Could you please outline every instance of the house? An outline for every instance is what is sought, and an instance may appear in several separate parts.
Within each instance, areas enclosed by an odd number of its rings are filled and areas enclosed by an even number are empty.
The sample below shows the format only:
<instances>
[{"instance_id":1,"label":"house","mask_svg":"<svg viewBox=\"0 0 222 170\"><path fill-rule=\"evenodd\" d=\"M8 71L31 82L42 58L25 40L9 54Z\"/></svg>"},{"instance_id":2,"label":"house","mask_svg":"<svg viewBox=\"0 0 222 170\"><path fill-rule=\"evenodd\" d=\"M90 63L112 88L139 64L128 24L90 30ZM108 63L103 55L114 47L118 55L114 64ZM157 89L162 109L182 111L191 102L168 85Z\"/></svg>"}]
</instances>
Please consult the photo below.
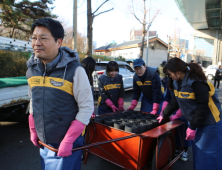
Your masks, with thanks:
<instances>
[{"instance_id":1,"label":"house","mask_svg":"<svg viewBox=\"0 0 222 170\"><path fill-rule=\"evenodd\" d=\"M142 30L136 30L134 29L130 31L130 40L142 39L142 34L143 34ZM149 31L149 37L156 36L157 35L157 31Z\"/></svg>"},{"instance_id":2,"label":"house","mask_svg":"<svg viewBox=\"0 0 222 170\"><path fill-rule=\"evenodd\" d=\"M96 55L107 56L111 56L111 52L112 51L108 50L116 45L115 43L113 44L113 43L105 46L102 46L98 48L94 49L94 51Z\"/></svg>"},{"instance_id":3,"label":"house","mask_svg":"<svg viewBox=\"0 0 222 170\"><path fill-rule=\"evenodd\" d=\"M104 53L108 54L108 53L113 57L117 57L121 56L127 60L128 61L132 61L138 58L139 58L140 50L140 48L142 40L140 39L141 40L136 40L128 41L120 44L114 45L116 46L111 46L104 48L104 46L97 49L95 49L95 51L100 49L100 53L104 52ZM168 56L167 49L168 51L168 46L165 42L158 38L158 36L152 36L154 37L149 37L149 41L148 60L148 66L157 67L158 67L163 60L167 60L167 54ZM146 63L146 58L147 50L146 43L147 41L145 40L144 44L143 59Z\"/></svg>"}]
</instances>

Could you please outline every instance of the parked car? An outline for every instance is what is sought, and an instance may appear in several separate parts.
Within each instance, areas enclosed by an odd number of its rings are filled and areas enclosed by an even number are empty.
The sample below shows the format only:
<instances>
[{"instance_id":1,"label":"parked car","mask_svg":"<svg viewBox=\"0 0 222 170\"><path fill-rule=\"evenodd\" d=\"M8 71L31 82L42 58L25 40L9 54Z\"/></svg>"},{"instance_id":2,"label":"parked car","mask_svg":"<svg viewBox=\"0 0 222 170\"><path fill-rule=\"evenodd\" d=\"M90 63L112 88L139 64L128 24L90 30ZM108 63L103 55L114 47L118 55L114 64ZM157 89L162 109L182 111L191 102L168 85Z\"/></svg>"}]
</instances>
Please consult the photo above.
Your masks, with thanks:
<instances>
[{"instance_id":1,"label":"parked car","mask_svg":"<svg viewBox=\"0 0 222 170\"><path fill-rule=\"evenodd\" d=\"M118 63L119 67L119 74L123 76L123 84L125 91L130 90L133 88L133 77L135 73L134 69L128 64L126 62L120 61L115 61ZM103 74L106 69L107 65L109 61L101 61L96 63L95 71L93 73L94 84L94 88L97 92L98 90L98 78Z\"/></svg>"},{"instance_id":2,"label":"parked car","mask_svg":"<svg viewBox=\"0 0 222 170\"><path fill-rule=\"evenodd\" d=\"M210 65L205 69L203 70L207 78L207 79L212 80L214 78L216 71L218 68L218 66L214 65Z\"/></svg>"}]
</instances>

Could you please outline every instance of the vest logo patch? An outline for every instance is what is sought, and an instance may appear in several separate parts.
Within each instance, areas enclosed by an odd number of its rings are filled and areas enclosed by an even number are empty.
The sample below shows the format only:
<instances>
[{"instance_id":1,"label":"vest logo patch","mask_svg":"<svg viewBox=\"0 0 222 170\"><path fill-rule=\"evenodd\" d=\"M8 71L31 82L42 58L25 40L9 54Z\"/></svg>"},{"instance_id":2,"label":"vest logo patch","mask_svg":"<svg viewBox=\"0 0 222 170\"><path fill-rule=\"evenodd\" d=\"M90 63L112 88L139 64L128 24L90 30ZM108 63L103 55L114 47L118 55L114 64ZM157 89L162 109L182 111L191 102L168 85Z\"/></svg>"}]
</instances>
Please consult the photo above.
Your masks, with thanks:
<instances>
[{"instance_id":1,"label":"vest logo patch","mask_svg":"<svg viewBox=\"0 0 222 170\"><path fill-rule=\"evenodd\" d=\"M40 79L32 79L31 82L31 84L40 84Z\"/></svg>"},{"instance_id":2,"label":"vest logo patch","mask_svg":"<svg viewBox=\"0 0 222 170\"><path fill-rule=\"evenodd\" d=\"M50 78L50 83L54 86L59 87L63 86L63 82L58 82L51 79Z\"/></svg>"},{"instance_id":3,"label":"vest logo patch","mask_svg":"<svg viewBox=\"0 0 222 170\"><path fill-rule=\"evenodd\" d=\"M140 81L138 81L136 82L138 86L142 86L144 84Z\"/></svg>"},{"instance_id":4,"label":"vest logo patch","mask_svg":"<svg viewBox=\"0 0 222 170\"><path fill-rule=\"evenodd\" d=\"M151 81L145 81L144 84L147 85L151 85Z\"/></svg>"},{"instance_id":5,"label":"vest logo patch","mask_svg":"<svg viewBox=\"0 0 222 170\"><path fill-rule=\"evenodd\" d=\"M181 93L182 98L183 97L187 97L186 98L190 96L189 94L183 94Z\"/></svg>"}]
</instances>

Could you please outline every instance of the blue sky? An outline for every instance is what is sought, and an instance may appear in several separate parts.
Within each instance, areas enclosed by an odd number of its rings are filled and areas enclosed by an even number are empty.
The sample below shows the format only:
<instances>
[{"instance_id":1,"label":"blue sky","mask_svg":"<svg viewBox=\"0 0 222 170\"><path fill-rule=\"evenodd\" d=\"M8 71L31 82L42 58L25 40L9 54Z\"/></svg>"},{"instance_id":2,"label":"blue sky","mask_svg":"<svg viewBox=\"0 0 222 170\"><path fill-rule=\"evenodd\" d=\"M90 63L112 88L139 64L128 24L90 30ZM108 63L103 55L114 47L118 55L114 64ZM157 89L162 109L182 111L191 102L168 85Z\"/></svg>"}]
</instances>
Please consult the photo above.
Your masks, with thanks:
<instances>
[{"instance_id":1,"label":"blue sky","mask_svg":"<svg viewBox=\"0 0 222 170\"><path fill-rule=\"evenodd\" d=\"M105 4L100 9L97 13L113 8L115 9L113 10L95 17L93 25L93 41L97 41L97 48L113 41L120 43L124 42L129 40L130 36L130 30L134 28L135 29L141 29L142 25L130 14L128 7L132 4L132 0L111 0ZM151 20L157 10L160 10L160 14L158 14L151 27L150 30L157 31L158 36L164 41L167 42L167 35L173 35L175 29L181 29L180 37L183 39L187 39L190 41L189 48L192 49L193 43L193 34L194 30L186 20L181 13L178 8L174 0L151 0L150 16ZM55 0L53 13L59 16L59 20L63 20L68 26L72 27L73 13L73 0ZM87 8L86 0L78 0L78 32L83 33L86 37L87 33ZM137 15L142 19L140 11L143 7L142 0L134 0L134 8ZM94 12L100 4L106 0L92 0L92 12ZM147 9L149 5L149 1L146 1Z\"/></svg>"}]
</instances>

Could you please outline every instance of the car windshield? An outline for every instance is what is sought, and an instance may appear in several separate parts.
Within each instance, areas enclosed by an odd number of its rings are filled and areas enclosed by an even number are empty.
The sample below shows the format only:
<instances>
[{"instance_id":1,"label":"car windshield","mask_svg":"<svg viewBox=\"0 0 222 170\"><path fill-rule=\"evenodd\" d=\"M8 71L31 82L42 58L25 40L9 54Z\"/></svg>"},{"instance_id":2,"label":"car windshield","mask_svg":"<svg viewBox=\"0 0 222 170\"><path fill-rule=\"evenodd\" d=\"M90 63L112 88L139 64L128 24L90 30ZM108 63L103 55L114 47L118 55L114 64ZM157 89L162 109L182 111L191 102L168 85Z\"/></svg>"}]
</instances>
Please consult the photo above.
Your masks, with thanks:
<instances>
[{"instance_id":1,"label":"car windshield","mask_svg":"<svg viewBox=\"0 0 222 170\"><path fill-rule=\"evenodd\" d=\"M107 64L105 63L97 63L95 68L95 72L96 71L106 70Z\"/></svg>"}]
</instances>

